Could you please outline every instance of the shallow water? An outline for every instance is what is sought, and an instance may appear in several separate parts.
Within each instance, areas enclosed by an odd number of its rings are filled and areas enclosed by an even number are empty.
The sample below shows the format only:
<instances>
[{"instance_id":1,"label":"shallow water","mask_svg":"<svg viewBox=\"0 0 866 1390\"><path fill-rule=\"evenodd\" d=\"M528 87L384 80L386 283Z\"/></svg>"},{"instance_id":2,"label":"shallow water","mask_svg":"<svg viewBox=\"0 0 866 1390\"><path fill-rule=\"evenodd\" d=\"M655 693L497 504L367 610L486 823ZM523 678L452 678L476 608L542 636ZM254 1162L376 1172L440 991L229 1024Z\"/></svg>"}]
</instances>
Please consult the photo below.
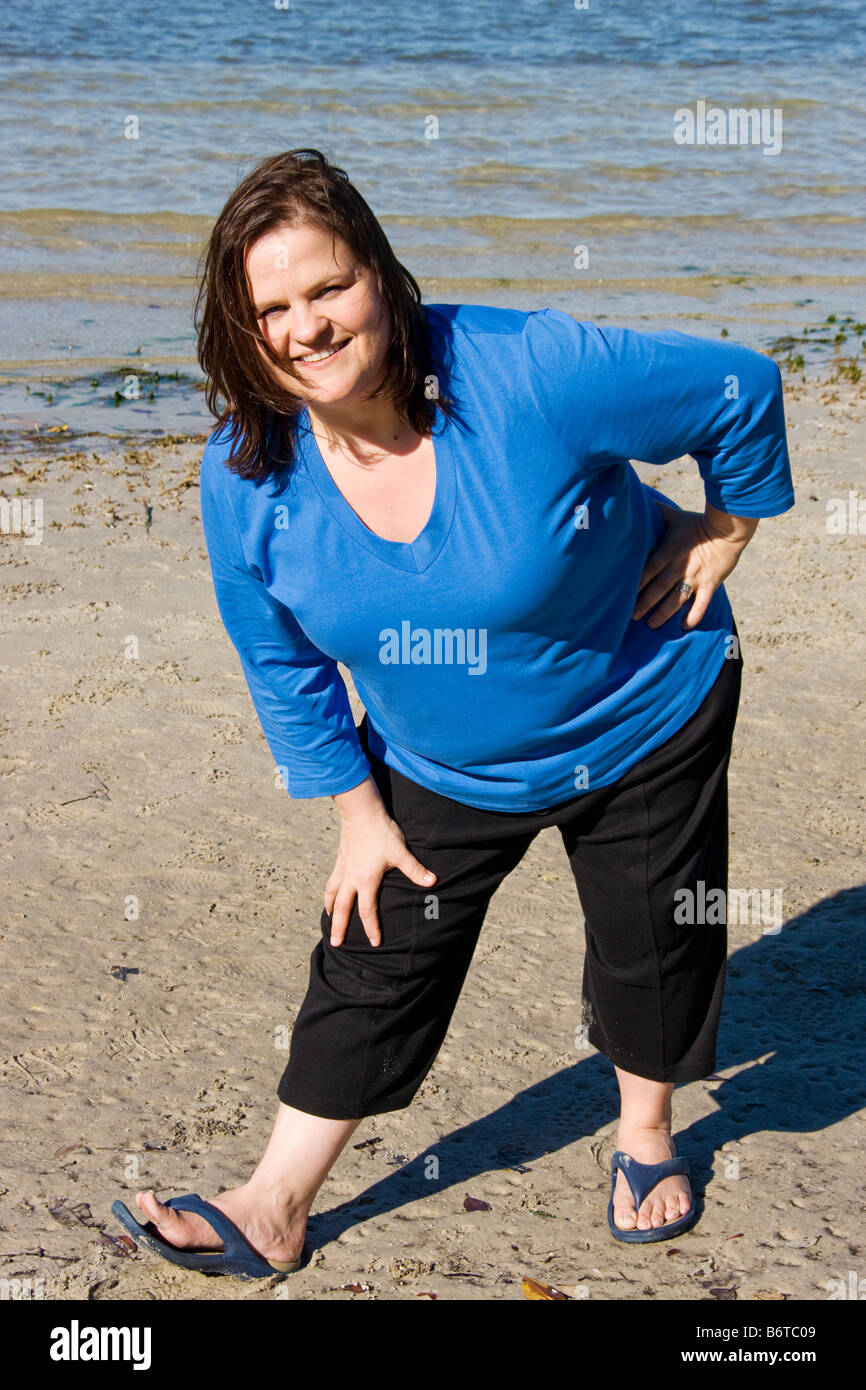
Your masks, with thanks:
<instances>
[{"instance_id":1,"label":"shallow water","mask_svg":"<svg viewBox=\"0 0 866 1390\"><path fill-rule=\"evenodd\" d=\"M192 311L198 255L225 196L256 159L281 149L313 144L345 168L369 202L429 301L560 307L580 317L730 337L759 347L832 313L864 318L866 195L860 69L865 46L860 5L668 0L658 5L592 0L582 11L559 0L446 2L417 9L392 0L236 4L230 0L195 6L160 1L132 10L77 0L62 5L36 0L5 11L0 43L0 254L2 415L8 442L26 421L67 434L95 428L194 432L210 423L197 379ZM721 109L765 107L773 143L681 145L674 138L678 111L703 101ZM154 394L114 403L124 370L161 373Z\"/></svg>"}]
</instances>

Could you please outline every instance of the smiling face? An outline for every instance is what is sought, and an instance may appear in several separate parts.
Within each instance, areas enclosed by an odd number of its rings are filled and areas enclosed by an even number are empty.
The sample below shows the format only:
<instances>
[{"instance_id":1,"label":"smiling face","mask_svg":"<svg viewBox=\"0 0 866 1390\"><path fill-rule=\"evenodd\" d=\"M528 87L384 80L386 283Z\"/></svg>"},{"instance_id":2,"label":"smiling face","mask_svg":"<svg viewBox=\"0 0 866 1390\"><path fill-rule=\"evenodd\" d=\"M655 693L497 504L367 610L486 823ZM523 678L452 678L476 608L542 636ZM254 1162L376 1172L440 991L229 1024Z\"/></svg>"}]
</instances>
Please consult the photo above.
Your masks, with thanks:
<instances>
[{"instance_id":1,"label":"smiling face","mask_svg":"<svg viewBox=\"0 0 866 1390\"><path fill-rule=\"evenodd\" d=\"M291 358L297 379L275 366L260 352L273 378L293 394L318 405L341 405L359 401L379 380L390 340L391 327L389 310L378 291L373 271L358 263L343 239L307 224L298 226L281 226L263 235L247 248L245 259L247 279L260 330L280 358Z\"/></svg>"}]
</instances>

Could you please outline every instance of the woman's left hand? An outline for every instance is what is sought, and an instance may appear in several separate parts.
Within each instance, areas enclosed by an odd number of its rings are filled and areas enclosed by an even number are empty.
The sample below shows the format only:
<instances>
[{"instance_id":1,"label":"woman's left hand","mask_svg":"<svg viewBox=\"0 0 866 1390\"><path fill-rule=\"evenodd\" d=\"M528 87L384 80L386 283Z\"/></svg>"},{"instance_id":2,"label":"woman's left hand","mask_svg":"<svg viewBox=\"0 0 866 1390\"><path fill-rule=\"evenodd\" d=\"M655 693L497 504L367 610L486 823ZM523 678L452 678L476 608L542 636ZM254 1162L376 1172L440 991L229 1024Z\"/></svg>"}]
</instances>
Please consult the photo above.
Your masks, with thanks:
<instances>
[{"instance_id":1,"label":"woman's left hand","mask_svg":"<svg viewBox=\"0 0 866 1390\"><path fill-rule=\"evenodd\" d=\"M633 619L638 620L658 604L658 608L646 622L655 630L686 604L690 605L681 625L686 630L696 627L704 616L713 594L735 567L743 550L757 527L758 519L733 517L707 504L705 514L679 510L657 502L666 522L666 531L660 543L647 559L640 581Z\"/></svg>"}]
</instances>

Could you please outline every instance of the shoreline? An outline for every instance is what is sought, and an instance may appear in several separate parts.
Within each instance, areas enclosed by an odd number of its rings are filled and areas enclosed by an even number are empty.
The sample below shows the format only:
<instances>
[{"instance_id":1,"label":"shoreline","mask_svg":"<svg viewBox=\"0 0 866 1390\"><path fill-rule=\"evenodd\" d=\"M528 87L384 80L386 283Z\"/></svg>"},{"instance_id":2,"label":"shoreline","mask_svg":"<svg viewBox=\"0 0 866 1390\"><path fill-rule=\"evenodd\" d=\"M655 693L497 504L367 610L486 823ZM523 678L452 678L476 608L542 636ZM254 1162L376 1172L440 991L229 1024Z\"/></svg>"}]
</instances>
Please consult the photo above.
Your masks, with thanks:
<instances>
[{"instance_id":1,"label":"shoreline","mask_svg":"<svg viewBox=\"0 0 866 1390\"><path fill-rule=\"evenodd\" d=\"M163 440L179 443L206 439L214 426L204 401L204 376L193 359L161 356L157 362L139 352L119 364L117 359L90 359L91 363L110 360L114 365L81 373L40 370L38 378L26 370L0 369L0 458L13 452L31 453L34 447L138 447ZM754 349L778 362L787 391L812 390L859 383L866 367L866 323L836 312L821 323L804 324L802 332L775 336L769 321L763 324L766 346ZM622 325L652 332L637 316ZM718 335L733 342L741 341L722 324ZM676 326L676 317L662 321L665 328ZM612 322L618 316L602 315L596 321Z\"/></svg>"}]
</instances>

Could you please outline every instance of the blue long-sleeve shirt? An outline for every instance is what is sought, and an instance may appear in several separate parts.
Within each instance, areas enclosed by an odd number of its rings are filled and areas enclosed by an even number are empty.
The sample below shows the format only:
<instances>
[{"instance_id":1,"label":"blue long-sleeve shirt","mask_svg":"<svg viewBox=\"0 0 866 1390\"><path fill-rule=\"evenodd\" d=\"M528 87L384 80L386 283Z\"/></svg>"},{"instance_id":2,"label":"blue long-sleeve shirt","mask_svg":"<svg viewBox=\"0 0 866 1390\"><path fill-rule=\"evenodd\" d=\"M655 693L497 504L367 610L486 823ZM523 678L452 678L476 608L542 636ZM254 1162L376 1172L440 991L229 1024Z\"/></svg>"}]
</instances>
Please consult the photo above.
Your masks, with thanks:
<instances>
[{"instance_id":1,"label":"blue long-sleeve shirt","mask_svg":"<svg viewBox=\"0 0 866 1390\"><path fill-rule=\"evenodd\" d=\"M266 739L292 798L335 795L359 785L369 773L337 662L349 669L368 716L371 751L402 774L446 797L483 808L506 811L541 809L612 782L683 726L708 693L730 648L732 613L723 587L717 589L699 626L684 632L681 611L656 630L631 617L645 560L665 533L656 491L641 482L629 459L660 465L688 453L697 460L710 504L733 515L769 518L794 505L779 369L770 359L743 346L670 332L647 334L575 320L560 310L522 311L467 305L427 305L435 375L459 408L459 421L438 414L435 427L436 489L431 516L413 543L384 540L364 525L333 481L311 433L299 429L296 462L277 483L243 480L226 467L232 441L225 426L208 439L201 465L201 512L219 611L240 659Z\"/></svg>"}]
</instances>

